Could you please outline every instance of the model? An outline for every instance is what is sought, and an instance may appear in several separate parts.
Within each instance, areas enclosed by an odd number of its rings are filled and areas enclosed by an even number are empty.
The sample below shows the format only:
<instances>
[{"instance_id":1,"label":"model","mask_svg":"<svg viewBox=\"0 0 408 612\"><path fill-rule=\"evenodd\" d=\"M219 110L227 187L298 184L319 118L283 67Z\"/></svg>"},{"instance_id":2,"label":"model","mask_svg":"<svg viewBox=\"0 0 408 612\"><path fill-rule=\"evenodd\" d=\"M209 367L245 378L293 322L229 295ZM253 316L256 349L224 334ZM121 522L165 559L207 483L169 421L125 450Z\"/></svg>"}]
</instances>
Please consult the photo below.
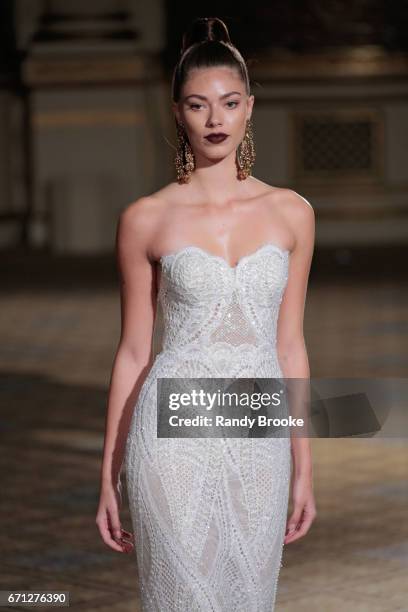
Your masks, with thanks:
<instances>
[{"instance_id":1,"label":"model","mask_svg":"<svg viewBox=\"0 0 408 612\"><path fill-rule=\"evenodd\" d=\"M315 517L310 446L308 438L167 438L157 437L156 378L310 378L303 332L303 313L314 244L314 212L309 202L292 190L269 185L251 175L256 153L251 118L254 102L245 61L232 44L225 23L217 18L198 18L187 30L172 82L172 102L179 140L175 160L177 180L160 190L129 205L119 217L117 247L121 283L122 329L111 377L101 478L101 492L96 521L104 542L116 551L136 553L142 611L147 612L271 612L274 608L283 547L305 535ZM123 464L126 469L126 483L134 533L122 529L119 514L122 500L120 473ZM153 355L152 338L158 305L162 308L164 328L161 351ZM289 493L292 492L293 510L287 518Z\"/></svg>"}]
</instances>

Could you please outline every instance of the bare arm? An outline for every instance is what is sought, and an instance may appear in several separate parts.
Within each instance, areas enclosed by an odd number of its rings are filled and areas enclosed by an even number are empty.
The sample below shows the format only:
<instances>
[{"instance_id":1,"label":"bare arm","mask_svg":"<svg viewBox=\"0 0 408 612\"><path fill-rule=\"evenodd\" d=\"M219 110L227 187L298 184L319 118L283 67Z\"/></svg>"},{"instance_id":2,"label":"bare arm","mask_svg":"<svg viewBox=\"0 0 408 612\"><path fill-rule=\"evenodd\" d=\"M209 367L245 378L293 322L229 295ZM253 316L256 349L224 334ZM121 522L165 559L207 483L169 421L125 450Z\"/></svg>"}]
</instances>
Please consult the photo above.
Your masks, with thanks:
<instances>
[{"instance_id":1,"label":"bare arm","mask_svg":"<svg viewBox=\"0 0 408 612\"><path fill-rule=\"evenodd\" d=\"M118 225L116 242L117 258L120 280L121 314L121 334L113 365L109 390L102 472L102 483L116 484L119 480L127 436L134 407L140 390L148 371L152 356L151 349L154 320L156 309L156 292L153 267L148 257L147 246L150 234L150 219L146 209L148 205L147 198L141 198L121 213Z\"/></svg>"},{"instance_id":2,"label":"bare arm","mask_svg":"<svg viewBox=\"0 0 408 612\"><path fill-rule=\"evenodd\" d=\"M314 211L309 203L295 192L289 190L285 202L296 239L296 244L290 258L289 278L280 309L277 337L277 348L279 360L284 378L310 379L310 371L303 330L304 312L308 281L314 247L315 229ZM296 535L288 542L304 535L315 515L314 503L311 492L312 484L312 460L309 437L291 436L291 449L295 479L302 481L302 493L295 502L299 502L291 518L289 527L297 523L303 509L302 504L310 503L307 509L309 514L308 519ZM305 502L308 495L310 502Z\"/></svg>"}]
</instances>

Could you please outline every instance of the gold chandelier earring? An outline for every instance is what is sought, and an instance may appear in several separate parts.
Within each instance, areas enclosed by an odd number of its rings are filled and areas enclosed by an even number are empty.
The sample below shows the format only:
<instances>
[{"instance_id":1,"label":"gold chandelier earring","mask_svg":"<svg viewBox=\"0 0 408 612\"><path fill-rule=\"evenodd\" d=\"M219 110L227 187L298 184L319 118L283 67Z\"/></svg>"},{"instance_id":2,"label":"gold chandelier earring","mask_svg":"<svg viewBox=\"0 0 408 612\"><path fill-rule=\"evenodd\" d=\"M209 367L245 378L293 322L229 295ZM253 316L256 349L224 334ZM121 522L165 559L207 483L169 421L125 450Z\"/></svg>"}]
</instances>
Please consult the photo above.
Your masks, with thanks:
<instances>
[{"instance_id":1,"label":"gold chandelier earring","mask_svg":"<svg viewBox=\"0 0 408 612\"><path fill-rule=\"evenodd\" d=\"M246 125L245 135L241 143L237 148L236 163L238 172L237 175L239 180L245 180L250 174L256 158L253 135L252 123L250 119L248 119Z\"/></svg>"},{"instance_id":2,"label":"gold chandelier earring","mask_svg":"<svg viewBox=\"0 0 408 612\"><path fill-rule=\"evenodd\" d=\"M176 120L177 136L177 146L176 155L174 160L177 174L177 179L179 184L188 183L192 173L195 168L195 162L194 155L187 137L183 124Z\"/></svg>"}]
</instances>

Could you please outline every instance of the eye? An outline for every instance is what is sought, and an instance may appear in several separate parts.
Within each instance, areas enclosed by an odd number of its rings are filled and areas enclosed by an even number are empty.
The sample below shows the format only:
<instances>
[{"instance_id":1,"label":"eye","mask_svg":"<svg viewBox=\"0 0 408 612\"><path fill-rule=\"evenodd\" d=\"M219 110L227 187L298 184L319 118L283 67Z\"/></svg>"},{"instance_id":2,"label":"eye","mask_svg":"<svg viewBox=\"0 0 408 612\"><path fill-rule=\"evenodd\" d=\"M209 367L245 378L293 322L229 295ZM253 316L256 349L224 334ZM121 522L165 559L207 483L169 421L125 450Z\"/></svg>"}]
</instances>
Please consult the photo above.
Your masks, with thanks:
<instances>
[{"instance_id":1,"label":"eye","mask_svg":"<svg viewBox=\"0 0 408 612\"><path fill-rule=\"evenodd\" d=\"M239 102L237 101L229 101L228 100L227 105L232 104L236 106L231 107L231 106L228 108L236 108L234 107L238 106Z\"/></svg>"},{"instance_id":2,"label":"eye","mask_svg":"<svg viewBox=\"0 0 408 612\"><path fill-rule=\"evenodd\" d=\"M198 103L192 103L191 105L190 103L190 108L193 109L198 108L196 107L201 107L202 105Z\"/></svg>"}]
</instances>

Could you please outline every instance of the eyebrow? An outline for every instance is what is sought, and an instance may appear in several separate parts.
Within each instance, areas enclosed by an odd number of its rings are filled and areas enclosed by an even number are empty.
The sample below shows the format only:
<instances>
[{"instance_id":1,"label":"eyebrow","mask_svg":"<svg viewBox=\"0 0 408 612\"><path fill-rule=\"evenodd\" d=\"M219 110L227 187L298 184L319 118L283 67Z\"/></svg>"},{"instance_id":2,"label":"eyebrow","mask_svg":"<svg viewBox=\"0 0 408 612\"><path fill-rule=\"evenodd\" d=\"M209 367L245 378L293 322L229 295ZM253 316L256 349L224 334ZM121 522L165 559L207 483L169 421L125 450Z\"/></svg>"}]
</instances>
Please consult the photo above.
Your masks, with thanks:
<instances>
[{"instance_id":1,"label":"eyebrow","mask_svg":"<svg viewBox=\"0 0 408 612\"><path fill-rule=\"evenodd\" d=\"M197 94L190 94L184 98L184 101L187 101L189 98L194 97L204 100L207 100L206 96L201 95ZM241 95L241 93L236 91L232 91L232 92L227 93L220 96L220 99L223 99L231 95L236 94Z\"/></svg>"}]
</instances>

